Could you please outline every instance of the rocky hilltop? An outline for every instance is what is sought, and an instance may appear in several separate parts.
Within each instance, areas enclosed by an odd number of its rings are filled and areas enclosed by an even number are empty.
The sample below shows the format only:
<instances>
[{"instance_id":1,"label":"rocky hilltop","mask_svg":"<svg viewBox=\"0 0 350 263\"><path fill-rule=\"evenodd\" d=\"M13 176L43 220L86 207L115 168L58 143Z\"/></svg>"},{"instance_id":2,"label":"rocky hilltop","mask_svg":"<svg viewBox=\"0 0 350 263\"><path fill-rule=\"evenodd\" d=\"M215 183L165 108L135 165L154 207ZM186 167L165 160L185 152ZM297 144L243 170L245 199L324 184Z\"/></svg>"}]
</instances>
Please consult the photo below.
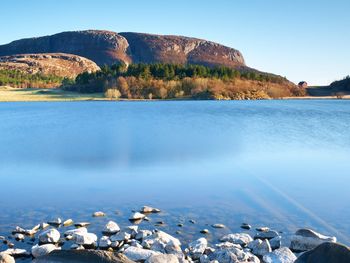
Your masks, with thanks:
<instances>
[{"instance_id":1,"label":"rocky hilltop","mask_svg":"<svg viewBox=\"0 0 350 263\"><path fill-rule=\"evenodd\" d=\"M109 31L93 30L80 31L64 32L48 36L18 40L12 42L4 45L0 45L0 56L6 56L18 54L39 53L64 53L73 54L85 57L95 62L100 66L105 64L110 65L119 62L123 62L127 64L144 62L145 63L178 63L183 64L187 63L204 65L209 66L225 66L239 68L244 68L245 64L243 56L238 50L212 42L200 39L180 36L174 36L158 35L138 33L118 33Z\"/></svg>"},{"instance_id":2,"label":"rocky hilltop","mask_svg":"<svg viewBox=\"0 0 350 263\"><path fill-rule=\"evenodd\" d=\"M25 73L31 74L35 74L39 73L45 75L52 75L62 77L67 77L74 78L79 74L83 72L94 72L100 69L95 62L80 56L68 54L60 53L42 53L40 54L23 54L6 56L0 57L0 69L15 70Z\"/></svg>"}]
</instances>

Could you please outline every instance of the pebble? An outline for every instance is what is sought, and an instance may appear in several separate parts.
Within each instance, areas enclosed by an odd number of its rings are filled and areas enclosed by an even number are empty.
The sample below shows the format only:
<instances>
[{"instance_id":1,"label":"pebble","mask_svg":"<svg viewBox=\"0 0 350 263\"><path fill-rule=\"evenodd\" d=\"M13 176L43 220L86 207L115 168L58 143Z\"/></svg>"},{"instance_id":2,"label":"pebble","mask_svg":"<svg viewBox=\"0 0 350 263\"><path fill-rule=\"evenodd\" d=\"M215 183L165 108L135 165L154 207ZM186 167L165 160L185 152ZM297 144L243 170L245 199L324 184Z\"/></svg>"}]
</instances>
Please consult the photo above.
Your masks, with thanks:
<instances>
[{"instance_id":1,"label":"pebble","mask_svg":"<svg viewBox=\"0 0 350 263\"><path fill-rule=\"evenodd\" d=\"M58 218L47 222L47 224L58 227L59 226L62 224L62 219L60 218Z\"/></svg>"},{"instance_id":2,"label":"pebble","mask_svg":"<svg viewBox=\"0 0 350 263\"><path fill-rule=\"evenodd\" d=\"M73 224L74 223L72 219L68 219L63 222L63 226L69 226Z\"/></svg>"},{"instance_id":3,"label":"pebble","mask_svg":"<svg viewBox=\"0 0 350 263\"><path fill-rule=\"evenodd\" d=\"M75 223L74 226L77 227L86 227L90 225L92 223L86 222L77 222L79 223Z\"/></svg>"},{"instance_id":4,"label":"pebble","mask_svg":"<svg viewBox=\"0 0 350 263\"><path fill-rule=\"evenodd\" d=\"M259 227L255 229L257 230L256 231L262 232L266 232L270 230L268 227Z\"/></svg>"},{"instance_id":5,"label":"pebble","mask_svg":"<svg viewBox=\"0 0 350 263\"><path fill-rule=\"evenodd\" d=\"M142 213L158 213L162 211L159 209L148 206L143 206L140 211Z\"/></svg>"},{"instance_id":6,"label":"pebble","mask_svg":"<svg viewBox=\"0 0 350 263\"><path fill-rule=\"evenodd\" d=\"M105 213L101 211L96 211L98 212L95 212L91 215L94 217L104 217L106 214Z\"/></svg>"},{"instance_id":7,"label":"pebble","mask_svg":"<svg viewBox=\"0 0 350 263\"><path fill-rule=\"evenodd\" d=\"M241 225L242 230L243 229L250 230L251 229L251 225L244 223Z\"/></svg>"},{"instance_id":8,"label":"pebble","mask_svg":"<svg viewBox=\"0 0 350 263\"><path fill-rule=\"evenodd\" d=\"M225 228L225 225L223 224L213 224L212 227L215 228L220 228L218 229L222 228Z\"/></svg>"},{"instance_id":9,"label":"pebble","mask_svg":"<svg viewBox=\"0 0 350 263\"><path fill-rule=\"evenodd\" d=\"M134 221L141 220L145 218L145 215L139 212L137 212L133 213L130 217L129 220Z\"/></svg>"},{"instance_id":10,"label":"pebble","mask_svg":"<svg viewBox=\"0 0 350 263\"><path fill-rule=\"evenodd\" d=\"M199 232L203 234L208 234L209 232L209 230L208 229L204 229Z\"/></svg>"}]
</instances>

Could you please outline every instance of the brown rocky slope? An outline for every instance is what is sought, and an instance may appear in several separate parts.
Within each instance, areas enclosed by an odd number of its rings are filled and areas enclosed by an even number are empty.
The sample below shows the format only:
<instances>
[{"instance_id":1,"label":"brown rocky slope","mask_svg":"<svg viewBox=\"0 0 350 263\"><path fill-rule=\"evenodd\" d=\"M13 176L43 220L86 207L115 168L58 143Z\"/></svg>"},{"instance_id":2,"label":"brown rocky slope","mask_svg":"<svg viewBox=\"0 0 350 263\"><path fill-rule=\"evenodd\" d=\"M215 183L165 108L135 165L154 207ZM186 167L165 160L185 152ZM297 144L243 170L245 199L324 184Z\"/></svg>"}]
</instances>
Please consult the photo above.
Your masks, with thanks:
<instances>
[{"instance_id":1,"label":"brown rocky slope","mask_svg":"<svg viewBox=\"0 0 350 263\"><path fill-rule=\"evenodd\" d=\"M40 54L23 54L7 56L0 57L0 69L13 70L17 70L23 73L34 74L52 75L62 77L74 78L79 74L83 72L94 72L100 69L95 62L80 56L68 54L60 53L42 53Z\"/></svg>"},{"instance_id":2,"label":"brown rocky slope","mask_svg":"<svg viewBox=\"0 0 350 263\"><path fill-rule=\"evenodd\" d=\"M197 64L209 66L225 66L239 68L246 68L243 56L238 50L212 42L200 39L180 36L173 36L136 33L117 33L109 31L95 30L87 30L85 31L78 31L64 32L49 36L25 39L14 41L8 44L0 45L0 56L5 56L17 54L40 53L64 53L73 54L85 57L95 62L100 66L105 64L110 65L118 62L131 63L154 63L158 62L163 63Z\"/></svg>"}]
</instances>

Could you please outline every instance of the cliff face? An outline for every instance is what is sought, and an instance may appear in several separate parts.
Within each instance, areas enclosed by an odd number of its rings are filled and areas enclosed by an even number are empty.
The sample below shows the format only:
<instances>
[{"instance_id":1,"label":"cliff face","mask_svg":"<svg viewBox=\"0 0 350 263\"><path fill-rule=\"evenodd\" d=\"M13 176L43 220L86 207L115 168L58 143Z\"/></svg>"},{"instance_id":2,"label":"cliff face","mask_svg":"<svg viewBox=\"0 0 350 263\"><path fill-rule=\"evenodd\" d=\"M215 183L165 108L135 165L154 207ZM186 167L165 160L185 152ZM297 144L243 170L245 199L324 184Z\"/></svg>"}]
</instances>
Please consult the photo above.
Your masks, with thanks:
<instances>
[{"instance_id":1,"label":"cliff face","mask_svg":"<svg viewBox=\"0 0 350 263\"><path fill-rule=\"evenodd\" d=\"M105 64L110 65L118 62L131 63L135 63L139 62L150 63L160 62L165 63L183 63L199 64L209 66L245 67L244 59L241 53L237 50L209 41L199 39L180 36L167 36L137 33L117 33L108 31L92 30L78 31L58 33L54 35L41 37L18 40L5 45L0 45L0 56L30 53L57 53L55 52L74 54L88 58L95 62L100 66Z\"/></svg>"},{"instance_id":2,"label":"cliff face","mask_svg":"<svg viewBox=\"0 0 350 263\"><path fill-rule=\"evenodd\" d=\"M18 70L25 73L33 74L40 73L46 75L54 75L56 76L74 78L79 74L83 72L94 72L100 69L96 64L96 63L88 59L75 55L59 53L44 53L40 54L24 54L0 57L0 69L5 69Z\"/></svg>"}]
</instances>

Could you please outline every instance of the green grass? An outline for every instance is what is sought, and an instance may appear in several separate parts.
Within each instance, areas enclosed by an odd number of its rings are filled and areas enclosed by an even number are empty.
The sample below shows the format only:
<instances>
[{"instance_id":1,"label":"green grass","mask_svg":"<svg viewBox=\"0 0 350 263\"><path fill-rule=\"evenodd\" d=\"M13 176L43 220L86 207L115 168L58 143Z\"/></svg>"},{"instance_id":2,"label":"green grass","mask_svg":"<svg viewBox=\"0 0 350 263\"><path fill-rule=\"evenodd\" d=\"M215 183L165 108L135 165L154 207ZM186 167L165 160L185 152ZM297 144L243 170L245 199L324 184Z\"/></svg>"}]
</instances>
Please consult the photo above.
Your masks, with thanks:
<instances>
[{"instance_id":1,"label":"green grass","mask_svg":"<svg viewBox=\"0 0 350 263\"><path fill-rule=\"evenodd\" d=\"M106 100L103 93L98 93L84 94L76 92L64 91L60 89L33 89L35 88L22 89L14 88L6 86L0 86L0 101L75 101L98 100Z\"/></svg>"}]
</instances>

